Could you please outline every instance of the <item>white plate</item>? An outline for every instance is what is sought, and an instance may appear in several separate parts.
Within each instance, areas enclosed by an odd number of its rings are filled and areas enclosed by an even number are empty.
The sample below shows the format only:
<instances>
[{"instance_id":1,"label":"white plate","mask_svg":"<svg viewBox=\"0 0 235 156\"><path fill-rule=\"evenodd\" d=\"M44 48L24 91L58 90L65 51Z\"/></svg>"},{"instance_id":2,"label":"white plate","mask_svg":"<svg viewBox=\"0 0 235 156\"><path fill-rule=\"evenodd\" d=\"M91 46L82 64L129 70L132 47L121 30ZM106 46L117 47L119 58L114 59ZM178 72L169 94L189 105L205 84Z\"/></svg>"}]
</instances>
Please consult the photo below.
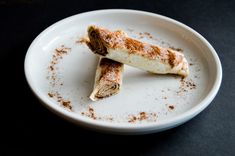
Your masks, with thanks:
<instances>
[{"instance_id":1,"label":"white plate","mask_svg":"<svg viewBox=\"0 0 235 156\"><path fill-rule=\"evenodd\" d=\"M100 10L79 14L62 20L54 24L41 33L33 42L29 48L25 60L25 72L27 80L32 90L45 106L62 117L79 125L99 130L120 133L136 134L157 132L177 126L189 120L206 108L215 96L220 86L222 77L222 71L220 61L213 47L199 34L187 26L169 18L159 15L142 11L126 10ZM171 75L154 75L125 65L123 81L123 87L121 91L118 95L96 102L92 102L88 97L92 90L97 62L97 57L84 44L77 42L85 36L88 25L96 25L111 29L111 30L122 29L135 38L165 47L181 48L190 64L190 75L182 82L180 77ZM55 48L70 48L66 54L55 52ZM70 111L66 105L70 105L73 109Z\"/></svg>"}]
</instances>

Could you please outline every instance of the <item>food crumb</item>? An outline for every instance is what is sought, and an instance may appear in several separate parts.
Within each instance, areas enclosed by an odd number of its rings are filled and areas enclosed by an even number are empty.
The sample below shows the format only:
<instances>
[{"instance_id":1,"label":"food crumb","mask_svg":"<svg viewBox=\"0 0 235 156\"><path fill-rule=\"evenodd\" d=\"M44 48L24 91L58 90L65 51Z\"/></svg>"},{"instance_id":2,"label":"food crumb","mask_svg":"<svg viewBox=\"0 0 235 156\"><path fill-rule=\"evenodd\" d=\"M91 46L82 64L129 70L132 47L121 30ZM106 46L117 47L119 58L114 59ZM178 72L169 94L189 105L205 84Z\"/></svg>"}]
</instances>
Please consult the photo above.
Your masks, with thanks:
<instances>
[{"instance_id":1,"label":"food crumb","mask_svg":"<svg viewBox=\"0 0 235 156\"><path fill-rule=\"evenodd\" d=\"M139 115L139 120L143 120L148 118L147 115L147 113L145 112L140 112Z\"/></svg>"},{"instance_id":2,"label":"food crumb","mask_svg":"<svg viewBox=\"0 0 235 156\"><path fill-rule=\"evenodd\" d=\"M53 94L52 93L48 93L48 96L52 98L53 96Z\"/></svg>"},{"instance_id":3,"label":"food crumb","mask_svg":"<svg viewBox=\"0 0 235 156\"><path fill-rule=\"evenodd\" d=\"M53 71L54 69L55 68L51 65L50 67L49 65L50 70Z\"/></svg>"},{"instance_id":4,"label":"food crumb","mask_svg":"<svg viewBox=\"0 0 235 156\"><path fill-rule=\"evenodd\" d=\"M169 107L169 109L173 110L174 108L174 106L172 105L167 106Z\"/></svg>"},{"instance_id":5,"label":"food crumb","mask_svg":"<svg viewBox=\"0 0 235 156\"><path fill-rule=\"evenodd\" d=\"M70 109L71 111L72 108L70 104L72 103L69 101L61 101L63 106Z\"/></svg>"}]
</instances>

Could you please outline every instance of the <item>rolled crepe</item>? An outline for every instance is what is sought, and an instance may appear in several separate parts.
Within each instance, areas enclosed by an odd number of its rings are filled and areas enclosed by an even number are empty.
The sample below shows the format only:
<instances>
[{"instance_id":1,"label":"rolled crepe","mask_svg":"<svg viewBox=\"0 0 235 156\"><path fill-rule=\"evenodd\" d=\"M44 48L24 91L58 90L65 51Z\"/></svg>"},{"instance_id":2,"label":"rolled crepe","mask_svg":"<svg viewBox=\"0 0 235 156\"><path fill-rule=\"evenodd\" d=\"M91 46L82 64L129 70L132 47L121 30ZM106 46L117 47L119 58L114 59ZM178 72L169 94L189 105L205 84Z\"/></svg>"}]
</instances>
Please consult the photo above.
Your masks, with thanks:
<instances>
[{"instance_id":1,"label":"rolled crepe","mask_svg":"<svg viewBox=\"0 0 235 156\"><path fill-rule=\"evenodd\" d=\"M95 78L94 88L92 94L91 92L90 98L91 100L96 101L116 94L119 93L122 83L122 76L124 64L105 58L100 58L99 62L97 66Z\"/></svg>"},{"instance_id":2,"label":"rolled crepe","mask_svg":"<svg viewBox=\"0 0 235 156\"><path fill-rule=\"evenodd\" d=\"M95 26L90 26L88 29L88 36L90 40L87 44L94 53L107 58L145 70L153 73L162 74L176 74L181 75L185 77L189 74L189 68L188 63L186 59L182 53L173 50L169 48L165 48L150 44L139 41L128 37L126 33L122 31L115 31L113 32L106 29Z\"/></svg>"}]
</instances>

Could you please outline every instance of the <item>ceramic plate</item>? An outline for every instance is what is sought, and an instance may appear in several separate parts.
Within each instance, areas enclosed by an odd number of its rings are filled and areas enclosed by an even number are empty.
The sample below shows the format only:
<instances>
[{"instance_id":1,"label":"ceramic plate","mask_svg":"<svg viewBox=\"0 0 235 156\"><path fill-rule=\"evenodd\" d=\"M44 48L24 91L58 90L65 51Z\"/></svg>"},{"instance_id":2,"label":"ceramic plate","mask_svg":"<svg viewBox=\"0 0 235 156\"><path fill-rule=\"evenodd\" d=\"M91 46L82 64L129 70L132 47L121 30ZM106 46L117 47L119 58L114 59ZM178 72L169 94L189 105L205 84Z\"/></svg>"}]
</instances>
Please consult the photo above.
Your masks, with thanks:
<instances>
[{"instance_id":1,"label":"ceramic plate","mask_svg":"<svg viewBox=\"0 0 235 156\"><path fill-rule=\"evenodd\" d=\"M137 134L157 132L177 126L187 121L195 116L208 106L215 96L220 86L222 75L221 65L218 57L212 46L197 32L185 25L172 19L159 15L142 11L126 10L100 10L80 14L64 19L54 24L41 33L32 43L28 50L25 60L25 72L27 80L32 90L45 106L54 112L68 120L82 126L103 131L117 133ZM111 30L123 29L130 36L136 39L165 47L169 47L183 53L190 64L190 75L185 79L181 79L181 77L172 75L159 75L153 74L125 65L122 90L119 94L96 102L91 101L88 96L92 92L98 57L92 53L84 43L82 39L87 35L87 27L90 25L95 25L107 28Z\"/></svg>"}]
</instances>

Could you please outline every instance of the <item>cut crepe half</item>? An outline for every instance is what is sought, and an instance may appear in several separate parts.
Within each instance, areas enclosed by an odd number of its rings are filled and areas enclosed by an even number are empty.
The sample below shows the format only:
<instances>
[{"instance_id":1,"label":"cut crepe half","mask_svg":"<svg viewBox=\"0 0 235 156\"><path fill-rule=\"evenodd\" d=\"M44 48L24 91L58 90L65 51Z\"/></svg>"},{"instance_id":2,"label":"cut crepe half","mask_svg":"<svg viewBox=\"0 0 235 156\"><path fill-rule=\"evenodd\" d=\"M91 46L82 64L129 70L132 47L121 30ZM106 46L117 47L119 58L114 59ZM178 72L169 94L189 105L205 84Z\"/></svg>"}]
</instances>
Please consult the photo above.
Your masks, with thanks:
<instances>
[{"instance_id":1,"label":"cut crepe half","mask_svg":"<svg viewBox=\"0 0 235 156\"><path fill-rule=\"evenodd\" d=\"M142 42L128 37L126 33L122 31L110 31L106 29L95 26L90 26L88 29L88 36L90 41L86 43L94 53L107 58L126 64L148 71L153 73L162 74L177 74L186 77L189 73L189 68L188 63L186 59L182 53L176 51L169 48L164 48L154 45Z\"/></svg>"},{"instance_id":2,"label":"cut crepe half","mask_svg":"<svg viewBox=\"0 0 235 156\"><path fill-rule=\"evenodd\" d=\"M90 96L90 99L94 101L96 101L104 98L109 97L118 93L119 93L122 83L122 76L124 64L105 58L100 58L99 62L97 66L94 85L93 91Z\"/></svg>"}]
</instances>

